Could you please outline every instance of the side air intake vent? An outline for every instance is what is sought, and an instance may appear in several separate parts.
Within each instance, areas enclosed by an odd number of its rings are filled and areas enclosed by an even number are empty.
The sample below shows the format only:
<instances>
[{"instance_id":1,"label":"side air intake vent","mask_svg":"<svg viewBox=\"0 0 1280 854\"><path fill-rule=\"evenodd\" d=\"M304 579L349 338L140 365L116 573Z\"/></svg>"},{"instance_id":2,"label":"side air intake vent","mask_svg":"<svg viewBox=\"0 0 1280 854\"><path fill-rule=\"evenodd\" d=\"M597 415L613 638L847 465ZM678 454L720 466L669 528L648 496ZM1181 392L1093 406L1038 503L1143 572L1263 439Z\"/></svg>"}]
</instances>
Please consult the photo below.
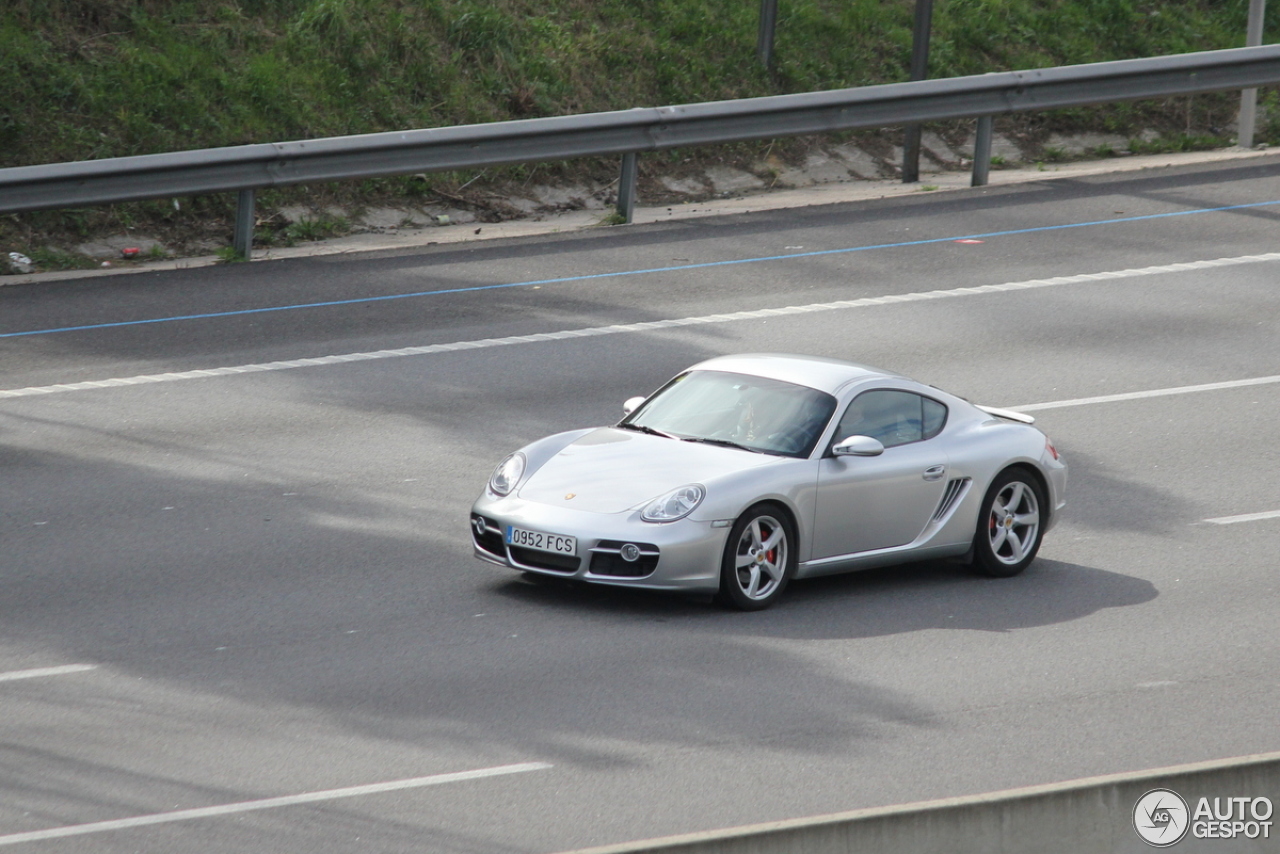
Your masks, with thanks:
<instances>
[{"instance_id":1,"label":"side air intake vent","mask_svg":"<svg viewBox=\"0 0 1280 854\"><path fill-rule=\"evenodd\" d=\"M942 520L950 513L967 490L972 481L968 478L951 479L947 485L942 498L932 518L934 522Z\"/></svg>"}]
</instances>

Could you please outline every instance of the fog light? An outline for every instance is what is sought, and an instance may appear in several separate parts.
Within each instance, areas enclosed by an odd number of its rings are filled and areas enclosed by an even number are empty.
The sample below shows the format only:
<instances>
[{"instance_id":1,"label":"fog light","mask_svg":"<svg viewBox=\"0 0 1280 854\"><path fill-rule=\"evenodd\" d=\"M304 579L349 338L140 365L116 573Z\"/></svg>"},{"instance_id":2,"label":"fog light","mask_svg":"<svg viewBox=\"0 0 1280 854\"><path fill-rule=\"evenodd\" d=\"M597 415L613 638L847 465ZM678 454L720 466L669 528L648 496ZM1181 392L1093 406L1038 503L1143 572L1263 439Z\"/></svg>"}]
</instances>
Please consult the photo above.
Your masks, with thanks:
<instances>
[{"instance_id":1,"label":"fog light","mask_svg":"<svg viewBox=\"0 0 1280 854\"><path fill-rule=\"evenodd\" d=\"M626 543L620 549L620 555L623 560L629 563L632 563L638 560L641 554L640 548L636 545L631 543Z\"/></svg>"}]
</instances>

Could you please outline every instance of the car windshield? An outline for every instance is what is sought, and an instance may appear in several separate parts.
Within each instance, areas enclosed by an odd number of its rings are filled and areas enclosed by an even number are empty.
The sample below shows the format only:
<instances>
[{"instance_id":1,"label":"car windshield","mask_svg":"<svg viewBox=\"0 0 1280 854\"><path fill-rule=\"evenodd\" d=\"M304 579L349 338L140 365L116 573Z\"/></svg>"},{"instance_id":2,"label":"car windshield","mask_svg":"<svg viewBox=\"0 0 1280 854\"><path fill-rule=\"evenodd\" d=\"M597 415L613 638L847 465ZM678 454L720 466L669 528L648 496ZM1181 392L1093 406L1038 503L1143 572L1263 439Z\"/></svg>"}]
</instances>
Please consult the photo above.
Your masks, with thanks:
<instances>
[{"instance_id":1,"label":"car windshield","mask_svg":"<svg viewBox=\"0 0 1280 854\"><path fill-rule=\"evenodd\" d=\"M836 402L832 395L799 385L760 377L716 371L693 371L678 376L657 392L618 425L623 428L656 433L687 441L698 441L741 448L749 451L798 457L809 455L834 411Z\"/></svg>"}]
</instances>

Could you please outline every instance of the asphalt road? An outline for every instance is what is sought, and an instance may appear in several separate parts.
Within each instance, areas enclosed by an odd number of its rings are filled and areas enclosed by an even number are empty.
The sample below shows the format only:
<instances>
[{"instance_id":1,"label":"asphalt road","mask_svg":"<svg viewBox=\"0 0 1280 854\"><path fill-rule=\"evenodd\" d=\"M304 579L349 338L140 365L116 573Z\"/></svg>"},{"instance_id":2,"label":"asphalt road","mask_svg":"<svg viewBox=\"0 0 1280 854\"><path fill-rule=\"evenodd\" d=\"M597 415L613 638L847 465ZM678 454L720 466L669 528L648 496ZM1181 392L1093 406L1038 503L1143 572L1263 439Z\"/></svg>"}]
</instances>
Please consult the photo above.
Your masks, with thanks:
<instances>
[{"instance_id":1,"label":"asphalt road","mask_svg":"<svg viewBox=\"0 0 1280 854\"><path fill-rule=\"evenodd\" d=\"M542 852L1280 749L1280 517L1280 255L1280 178L1269 165L1170 170L379 255L340 256L0 289L0 845L33 852ZM984 580L953 564L923 564L795 584L774 610L745 615L674 597L539 585L471 558L466 513L492 467L506 452L548 432L616 421L622 403L704 356L743 351L801 352L887 366L989 405L1030 407L1071 465L1070 507L1030 570L1013 580Z\"/></svg>"}]
</instances>

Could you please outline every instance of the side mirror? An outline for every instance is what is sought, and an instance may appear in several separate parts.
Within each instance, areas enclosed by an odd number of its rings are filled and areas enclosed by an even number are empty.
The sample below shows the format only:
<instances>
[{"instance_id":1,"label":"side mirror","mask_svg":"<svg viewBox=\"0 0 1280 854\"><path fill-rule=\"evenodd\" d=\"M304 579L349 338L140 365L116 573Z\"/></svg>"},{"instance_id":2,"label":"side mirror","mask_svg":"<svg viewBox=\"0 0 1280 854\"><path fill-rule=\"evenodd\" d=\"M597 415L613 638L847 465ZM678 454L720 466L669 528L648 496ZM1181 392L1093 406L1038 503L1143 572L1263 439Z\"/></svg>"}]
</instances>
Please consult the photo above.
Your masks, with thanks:
<instances>
[{"instance_id":1,"label":"side mirror","mask_svg":"<svg viewBox=\"0 0 1280 854\"><path fill-rule=\"evenodd\" d=\"M638 396L630 398L624 402L622 407L623 409L624 416L630 415L633 412L642 404L643 404L646 398L642 396Z\"/></svg>"},{"instance_id":2,"label":"side mirror","mask_svg":"<svg viewBox=\"0 0 1280 854\"><path fill-rule=\"evenodd\" d=\"M884 445L873 437L862 435L853 435L838 443L831 449L835 456L850 456L871 457L881 455L885 449Z\"/></svg>"}]
</instances>

